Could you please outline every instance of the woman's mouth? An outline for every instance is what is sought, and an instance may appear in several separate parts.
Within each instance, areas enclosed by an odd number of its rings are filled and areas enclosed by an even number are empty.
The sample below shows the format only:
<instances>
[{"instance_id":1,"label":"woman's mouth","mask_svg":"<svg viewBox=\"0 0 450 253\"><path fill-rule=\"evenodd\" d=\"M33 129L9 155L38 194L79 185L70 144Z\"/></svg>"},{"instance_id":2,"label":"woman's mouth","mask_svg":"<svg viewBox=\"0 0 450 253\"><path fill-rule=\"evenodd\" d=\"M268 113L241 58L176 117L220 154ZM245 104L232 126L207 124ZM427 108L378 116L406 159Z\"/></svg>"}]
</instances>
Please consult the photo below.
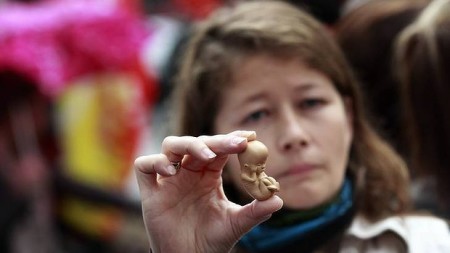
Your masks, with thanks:
<instances>
[{"instance_id":1,"label":"woman's mouth","mask_svg":"<svg viewBox=\"0 0 450 253\"><path fill-rule=\"evenodd\" d=\"M316 166L309 164L302 164L300 165L295 165L291 167L290 168L287 172L286 174L289 176L290 175L304 174L314 170L316 167Z\"/></svg>"}]
</instances>

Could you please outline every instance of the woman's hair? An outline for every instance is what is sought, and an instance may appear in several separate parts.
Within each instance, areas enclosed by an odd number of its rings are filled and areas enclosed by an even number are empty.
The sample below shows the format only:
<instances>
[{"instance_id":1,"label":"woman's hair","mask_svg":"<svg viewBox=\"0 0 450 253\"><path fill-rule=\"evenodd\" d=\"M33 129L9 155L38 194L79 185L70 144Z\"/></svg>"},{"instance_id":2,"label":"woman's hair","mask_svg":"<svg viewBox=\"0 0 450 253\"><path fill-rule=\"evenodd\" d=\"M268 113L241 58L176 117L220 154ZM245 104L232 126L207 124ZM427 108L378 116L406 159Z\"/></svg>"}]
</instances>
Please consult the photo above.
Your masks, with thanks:
<instances>
[{"instance_id":1,"label":"woman's hair","mask_svg":"<svg viewBox=\"0 0 450 253\"><path fill-rule=\"evenodd\" d=\"M405 124L410 150L411 168L420 175L431 175L435 176L442 201L446 202L449 208L448 194L450 190L450 101L449 97L450 87L450 2L445 0L435 0L423 11L416 21L403 32L397 42L397 53L396 57L399 77L401 81L402 95L404 104Z\"/></svg>"},{"instance_id":2,"label":"woman's hair","mask_svg":"<svg viewBox=\"0 0 450 253\"><path fill-rule=\"evenodd\" d=\"M374 131L366 121L363 109L360 92L350 69L337 45L326 29L317 21L300 9L279 1L249 1L236 6L220 10L205 21L196 26L187 45L172 99L175 103L175 134L196 136L215 133L213 127L215 118L222 102L222 92L233 83L233 73L239 69L239 61L245 61L246 56L257 54L269 54L275 57L295 57L328 76L341 96L351 100L353 119L354 137L349 165L350 170L357 179L357 202L360 213L373 220L382 218L391 214L404 212L409 207L408 186L409 179L405 165L401 159Z\"/></svg>"},{"instance_id":3,"label":"woman's hair","mask_svg":"<svg viewBox=\"0 0 450 253\"><path fill-rule=\"evenodd\" d=\"M402 132L400 117L399 85L392 70L395 44L395 40L404 28L413 22L430 0L371 0L342 16L335 29L338 42L360 82L369 110L373 116L372 121L381 132L399 151L404 152L403 142L398 137Z\"/></svg>"}]
</instances>

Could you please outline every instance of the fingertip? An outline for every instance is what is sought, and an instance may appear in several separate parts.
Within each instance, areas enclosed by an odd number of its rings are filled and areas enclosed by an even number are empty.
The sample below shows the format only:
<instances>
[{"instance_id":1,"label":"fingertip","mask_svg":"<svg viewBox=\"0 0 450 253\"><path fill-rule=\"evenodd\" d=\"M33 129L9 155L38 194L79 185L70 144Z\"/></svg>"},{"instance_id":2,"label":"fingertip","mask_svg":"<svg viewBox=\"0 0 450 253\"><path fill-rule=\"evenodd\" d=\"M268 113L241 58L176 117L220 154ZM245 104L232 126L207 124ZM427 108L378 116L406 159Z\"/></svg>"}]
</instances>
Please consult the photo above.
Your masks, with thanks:
<instances>
[{"instance_id":1,"label":"fingertip","mask_svg":"<svg viewBox=\"0 0 450 253\"><path fill-rule=\"evenodd\" d=\"M282 199L278 196L276 195L274 195L268 199L263 201L255 200L257 202L267 202L263 204L268 206L266 207L269 207L269 210L267 211L271 212L267 215L262 217L263 220L267 220L271 218L272 214L278 211L282 208L284 203Z\"/></svg>"},{"instance_id":2,"label":"fingertip","mask_svg":"<svg viewBox=\"0 0 450 253\"><path fill-rule=\"evenodd\" d=\"M256 132L252 130L238 130L231 133L230 134L239 136L243 137L247 139L247 141L251 141L255 140L257 136L256 137Z\"/></svg>"},{"instance_id":3,"label":"fingertip","mask_svg":"<svg viewBox=\"0 0 450 253\"><path fill-rule=\"evenodd\" d=\"M272 201L276 202L273 204L278 205L278 209L276 211L280 210L283 207L284 203L282 199L277 195L273 195L273 197L268 200L272 199Z\"/></svg>"},{"instance_id":4,"label":"fingertip","mask_svg":"<svg viewBox=\"0 0 450 253\"><path fill-rule=\"evenodd\" d=\"M211 149L206 146L206 147L201 150L201 155L202 153L203 158L208 160L209 159L215 158L217 156Z\"/></svg>"},{"instance_id":5,"label":"fingertip","mask_svg":"<svg viewBox=\"0 0 450 253\"><path fill-rule=\"evenodd\" d=\"M256 140L256 132L254 131L249 131L249 135L247 137L247 141L252 141Z\"/></svg>"},{"instance_id":6,"label":"fingertip","mask_svg":"<svg viewBox=\"0 0 450 253\"><path fill-rule=\"evenodd\" d=\"M256 200L244 206L241 211L238 219L240 220L239 223L241 231L247 231L256 225L261 223L265 221L271 217L273 213L281 209L283 205L283 202L281 198L275 195L270 198L266 200L262 201Z\"/></svg>"},{"instance_id":7,"label":"fingertip","mask_svg":"<svg viewBox=\"0 0 450 253\"><path fill-rule=\"evenodd\" d=\"M152 154L154 155L143 156L137 157L134 162L134 169L138 175L158 174L166 176L171 176L177 174L177 169L173 163L172 165L165 155L161 154Z\"/></svg>"},{"instance_id":8,"label":"fingertip","mask_svg":"<svg viewBox=\"0 0 450 253\"><path fill-rule=\"evenodd\" d=\"M279 210L283 207L283 201L279 196L275 195L273 195L273 196L266 200L261 201L257 200L255 200L255 205L258 205L258 207L261 211L262 209L262 213L273 213Z\"/></svg>"},{"instance_id":9,"label":"fingertip","mask_svg":"<svg viewBox=\"0 0 450 253\"><path fill-rule=\"evenodd\" d=\"M243 137L237 136L239 137L232 137L230 141L231 141L231 145L238 146L247 141L247 139Z\"/></svg>"},{"instance_id":10,"label":"fingertip","mask_svg":"<svg viewBox=\"0 0 450 253\"><path fill-rule=\"evenodd\" d=\"M177 170L174 165L171 164L167 166L165 172L168 174L165 176L172 176L176 174L177 174Z\"/></svg>"},{"instance_id":11,"label":"fingertip","mask_svg":"<svg viewBox=\"0 0 450 253\"><path fill-rule=\"evenodd\" d=\"M250 212L250 216L258 220L263 220L269 218L272 214L273 213L281 209L283 205L283 202L281 198L275 195L266 200L261 201L255 199L250 205L251 207Z\"/></svg>"},{"instance_id":12,"label":"fingertip","mask_svg":"<svg viewBox=\"0 0 450 253\"><path fill-rule=\"evenodd\" d=\"M141 156L137 157L134 161L134 168L139 171L142 171L142 166L144 163L145 158L144 156Z\"/></svg>"}]
</instances>

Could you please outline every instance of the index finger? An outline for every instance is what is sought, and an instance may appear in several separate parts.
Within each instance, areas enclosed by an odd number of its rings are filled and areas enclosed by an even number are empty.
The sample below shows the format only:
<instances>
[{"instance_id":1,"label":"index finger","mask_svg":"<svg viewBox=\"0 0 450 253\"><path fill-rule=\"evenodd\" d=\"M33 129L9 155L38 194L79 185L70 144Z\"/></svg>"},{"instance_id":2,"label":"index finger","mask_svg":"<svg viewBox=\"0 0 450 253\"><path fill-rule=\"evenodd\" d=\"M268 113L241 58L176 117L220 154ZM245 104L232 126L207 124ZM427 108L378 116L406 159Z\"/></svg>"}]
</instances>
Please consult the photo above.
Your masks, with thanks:
<instances>
[{"instance_id":1,"label":"index finger","mask_svg":"<svg viewBox=\"0 0 450 253\"><path fill-rule=\"evenodd\" d=\"M171 162L180 162L186 154L201 160L202 161L207 161L214 158L218 155L223 155L227 154L238 153L244 150L246 141L254 140L257 134L253 131L235 131L228 134L224 134L209 136L191 137L193 136L183 136L179 137L175 136L170 136L165 138L162 145L162 151L168 158Z\"/></svg>"}]
</instances>

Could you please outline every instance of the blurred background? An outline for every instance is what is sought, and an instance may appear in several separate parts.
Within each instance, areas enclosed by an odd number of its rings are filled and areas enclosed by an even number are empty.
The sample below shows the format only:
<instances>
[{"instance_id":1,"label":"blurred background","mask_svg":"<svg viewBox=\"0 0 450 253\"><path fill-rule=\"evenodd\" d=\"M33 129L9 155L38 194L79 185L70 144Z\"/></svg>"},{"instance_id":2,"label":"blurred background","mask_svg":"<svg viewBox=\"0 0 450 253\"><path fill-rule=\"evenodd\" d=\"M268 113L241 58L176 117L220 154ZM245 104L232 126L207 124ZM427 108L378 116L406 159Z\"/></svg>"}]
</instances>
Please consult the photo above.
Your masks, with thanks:
<instances>
[{"instance_id":1,"label":"blurred background","mask_svg":"<svg viewBox=\"0 0 450 253\"><path fill-rule=\"evenodd\" d=\"M159 151L159 144L166 132L167 117L164 102L170 91L170 81L179 49L192 21L200 19L222 4L217 0L140 1L136 0L24 0L20 1L0 1L0 245L0 252L148 252L148 245L142 220L139 195L132 167L134 159L140 155Z\"/></svg>"},{"instance_id":2,"label":"blurred background","mask_svg":"<svg viewBox=\"0 0 450 253\"><path fill-rule=\"evenodd\" d=\"M133 160L140 155L159 152L159 144L167 132L167 103L178 58L192 22L202 19L214 10L229 1L211 0L0 0L0 242L0 252L148 252L148 245L142 220L138 191L132 168ZM338 33L337 25L341 18L368 1L362 0L306 0L290 2L308 10L334 33Z\"/></svg>"}]
</instances>

